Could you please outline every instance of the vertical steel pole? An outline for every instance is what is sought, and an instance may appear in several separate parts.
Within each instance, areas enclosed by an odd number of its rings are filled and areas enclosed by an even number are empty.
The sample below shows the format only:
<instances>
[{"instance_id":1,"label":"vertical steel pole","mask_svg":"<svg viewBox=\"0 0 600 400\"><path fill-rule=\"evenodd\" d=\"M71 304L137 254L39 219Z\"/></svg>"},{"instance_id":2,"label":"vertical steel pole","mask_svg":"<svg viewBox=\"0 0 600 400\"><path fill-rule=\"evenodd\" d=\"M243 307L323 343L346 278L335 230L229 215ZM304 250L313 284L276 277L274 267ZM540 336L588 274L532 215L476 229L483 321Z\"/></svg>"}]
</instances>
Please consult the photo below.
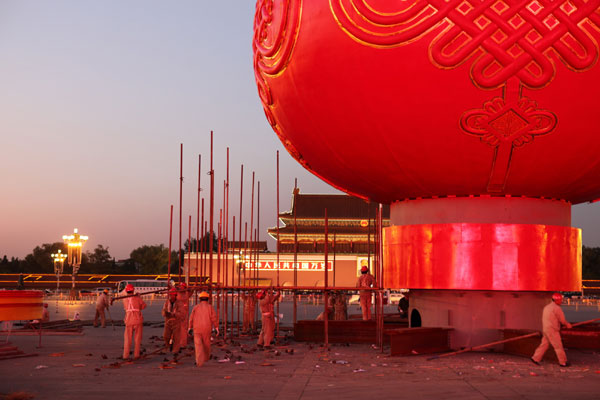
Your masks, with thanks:
<instances>
[{"instance_id":1,"label":"vertical steel pole","mask_svg":"<svg viewBox=\"0 0 600 400\"><path fill-rule=\"evenodd\" d=\"M206 240L203 241L203 245L205 246L204 257L204 274L205 284L207 287L207 291L210 292L210 284L211 286L210 278L208 262L207 256L208 252L208 248L212 246L208 242L210 236L208 232L209 232L208 221L204 221L204 232Z\"/></svg>"},{"instance_id":2,"label":"vertical steel pole","mask_svg":"<svg viewBox=\"0 0 600 400\"><path fill-rule=\"evenodd\" d=\"M219 323L221 315L220 312L221 311L220 304L220 297L222 288L220 278L221 248L222 250L221 242L222 242L221 238L222 230L221 232L222 220L222 210L220 210L219 215L217 238L218 247L217 248L217 278L216 282L218 286L216 292L217 297L216 301L217 309L217 323Z\"/></svg>"},{"instance_id":3,"label":"vertical steel pole","mask_svg":"<svg viewBox=\"0 0 600 400\"><path fill-rule=\"evenodd\" d=\"M240 204L239 223L238 221L239 229L239 256L241 261L243 262L242 247L241 235L242 235L243 197L243 163L241 166L240 192ZM240 336L240 303L241 291L238 287L237 310L237 336ZM238 275L238 286L241 285L241 272L239 267L237 271ZM242 263L238 265L243 265Z\"/></svg>"},{"instance_id":4,"label":"vertical steel pole","mask_svg":"<svg viewBox=\"0 0 600 400\"><path fill-rule=\"evenodd\" d=\"M225 274L225 280L226 286L228 283L229 257L229 191L229 147L227 147L226 156L226 191L225 196L226 200L225 211L225 239L226 247L225 251L226 257ZM226 338L227 325L228 311L228 302L229 300L226 292L225 301L225 334L224 338ZM233 285L233 267L232 269L232 287ZM232 314L233 312L233 297L232 299Z\"/></svg>"},{"instance_id":5,"label":"vertical steel pole","mask_svg":"<svg viewBox=\"0 0 600 400\"><path fill-rule=\"evenodd\" d=\"M172 242L172 236L173 216L173 205L171 205L170 208L170 223L169 234L169 238L168 269L168 274L167 285L170 286L171 266L171 262Z\"/></svg>"},{"instance_id":6,"label":"vertical steel pole","mask_svg":"<svg viewBox=\"0 0 600 400\"><path fill-rule=\"evenodd\" d=\"M325 264L324 267L324 334L325 348L328 348L328 333L329 335L328 328L329 313L328 306L328 219L327 208L325 208L324 213L325 230L324 255Z\"/></svg>"},{"instance_id":7,"label":"vertical steel pole","mask_svg":"<svg viewBox=\"0 0 600 400\"><path fill-rule=\"evenodd\" d=\"M367 265L370 271L368 272L372 272L371 269L371 245L370 247L371 241L371 203L367 203L367 211L368 231L367 245L368 251L368 261Z\"/></svg>"},{"instance_id":8,"label":"vertical steel pole","mask_svg":"<svg viewBox=\"0 0 600 400\"><path fill-rule=\"evenodd\" d=\"M223 194L223 209L224 211L222 225L222 237L223 245L222 243L223 262L223 282L221 286L224 291L222 296L223 308L223 321L224 325L223 329L224 335L224 339L228 338L226 334L227 328L227 297L228 273L227 250L226 225L227 224L225 215L226 211L226 191L227 183L224 179Z\"/></svg>"},{"instance_id":9,"label":"vertical steel pole","mask_svg":"<svg viewBox=\"0 0 600 400\"><path fill-rule=\"evenodd\" d=\"M294 228L294 272L293 279L295 288L298 284L297 276L298 270L297 271L298 264L298 249L297 226L297 206L298 208L297 199L297 178L295 178L295 181L293 197L293 206ZM298 291L294 290L293 303L293 320L294 330L297 320L297 292Z\"/></svg>"},{"instance_id":10,"label":"vertical steel pole","mask_svg":"<svg viewBox=\"0 0 600 400\"><path fill-rule=\"evenodd\" d=\"M336 287L336 234L334 231L333 240L332 246L333 248L333 287Z\"/></svg>"},{"instance_id":11,"label":"vertical steel pole","mask_svg":"<svg viewBox=\"0 0 600 400\"><path fill-rule=\"evenodd\" d=\"M260 181L258 181L257 204L257 230L256 239L259 243L260 229ZM257 247L256 258L255 269L254 273L255 277L255 286L258 285L259 279L259 272L258 268L260 260L259 259L259 252ZM257 326L258 309L260 307L255 307L255 314L253 317L255 321L254 326Z\"/></svg>"},{"instance_id":12,"label":"vertical steel pole","mask_svg":"<svg viewBox=\"0 0 600 400\"><path fill-rule=\"evenodd\" d=\"M279 218L279 208L280 210L279 203L279 151L277 151L276 170L276 189L277 216L276 214L277 220L277 285L279 288L279 279L280 257L280 241ZM277 304L277 321L276 328L275 343L278 343L279 331L279 301Z\"/></svg>"},{"instance_id":13,"label":"vertical steel pole","mask_svg":"<svg viewBox=\"0 0 600 400\"><path fill-rule=\"evenodd\" d=\"M197 205L197 215L196 238L196 268L195 285L197 288L198 284L199 262L199 251L200 229L200 212L201 190L201 156L199 153L198 160L198 187L197 192L198 190ZM198 291L194 289L194 304L196 305L198 302Z\"/></svg>"},{"instance_id":14,"label":"vertical steel pole","mask_svg":"<svg viewBox=\"0 0 600 400\"><path fill-rule=\"evenodd\" d=\"M246 269L246 257L248 257L248 224L246 221L244 224L244 247L243 268L243 286L247 286Z\"/></svg>"},{"instance_id":15,"label":"vertical steel pole","mask_svg":"<svg viewBox=\"0 0 600 400\"><path fill-rule=\"evenodd\" d=\"M213 157L213 132L211 129L210 163L210 209L209 222L210 226L209 235L209 266L210 270L209 275L210 284L209 289L210 289L209 294L212 302L213 275L213 254L214 232L214 180Z\"/></svg>"},{"instance_id":16,"label":"vertical steel pole","mask_svg":"<svg viewBox=\"0 0 600 400\"><path fill-rule=\"evenodd\" d=\"M382 247L382 230L383 226L382 213L382 205L380 202L378 210L378 243L377 250L378 254L379 272L379 287L380 291L384 288L383 284L384 274L383 268ZM384 327L384 323L383 304L382 305L382 313L380 328L380 334L381 350L383 354Z\"/></svg>"},{"instance_id":17,"label":"vertical steel pole","mask_svg":"<svg viewBox=\"0 0 600 400\"><path fill-rule=\"evenodd\" d=\"M191 261L191 252L192 248L191 237L192 217L193 216L189 215L188 234L188 267L186 271L186 281L185 279L186 285L189 285Z\"/></svg>"},{"instance_id":18,"label":"vertical steel pole","mask_svg":"<svg viewBox=\"0 0 600 400\"><path fill-rule=\"evenodd\" d=\"M252 175L251 200L251 210L250 233L250 240L251 244L250 251L250 260L252 261L253 253L254 248L252 244L253 243L254 221L254 205L255 183L255 173L253 170ZM249 271L250 275L250 279L252 282L253 271L251 270ZM252 265L252 262L249 264Z\"/></svg>"},{"instance_id":19,"label":"vertical steel pole","mask_svg":"<svg viewBox=\"0 0 600 400\"><path fill-rule=\"evenodd\" d=\"M231 324L230 339L233 340L234 324L234 300L232 297L232 303ZM233 244L234 242L233 250L235 255L235 240L236 222L235 215L233 215L232 220L232 235L234 239ZM235 285L234 277L236 272L235 270L237 262L235 260L235 256L233 260L232 277L232 286L236 286ZM238 275L238 282L239 280L239 273ZM232 296L234 292L232 289ZM239 306L239 300L238 302L238 308Z\"/></svg>"},{"instance_id":20,"label":"vertical steel pole","mask_svg":"<svg viewBox=\"0 0 600 400\"><path fill-rule=\"evenodd\" d=\"M179 231L178 264L178 279L180 283L181 281L182 256L182 197L183 175L183 142L180 145L180 182L179 205Z\"/></svg>"},{"instance_id":21,"label":"vertical steel pole","mask_svg":"<svg viewBox=\"0 0 600 400\"><path fill-rule=\"evenodd\" d=\"M204 198L202 198L201 201L201 258L201 284L204 284L206 275L205 272L205 254L206 250L205 243L205 238L206 232L205 228L204 203Z\"/></svg>"}]
</instances>

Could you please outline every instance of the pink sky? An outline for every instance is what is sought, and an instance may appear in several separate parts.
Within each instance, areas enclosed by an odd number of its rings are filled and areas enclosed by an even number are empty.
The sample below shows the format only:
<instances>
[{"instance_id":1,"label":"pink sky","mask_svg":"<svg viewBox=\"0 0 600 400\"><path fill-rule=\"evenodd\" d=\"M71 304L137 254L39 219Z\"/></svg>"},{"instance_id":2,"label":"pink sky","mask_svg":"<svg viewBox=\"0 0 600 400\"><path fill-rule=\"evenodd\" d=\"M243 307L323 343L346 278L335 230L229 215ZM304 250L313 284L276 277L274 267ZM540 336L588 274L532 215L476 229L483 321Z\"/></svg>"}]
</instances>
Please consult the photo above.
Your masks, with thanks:
<instances>
[{"instance_id":1,"label":"pink sky","mask_svg":"<svg viewBox=\"0 0 600 400\"><path fill-rule=\"evenodd\" d=\"M196 216L197 156L203 154L203 195L208 197L208 161L211 129L215 131L216 216L222 201L226 146L231 147L231 213L238 215L240 163L245 164L244 214L249 217L251 171L261 182L261 237L266 238L266 228L276 223L275 194L275 151L281 154L281 210L288 210L295 177L304 193L330 193L336 191L304 170L287 154L265 119L254 82L251 45L254 2L179 2L172 4L160 1L96 2L29 2L6 0L0 3L0 88L1 152L0 163L0 255L23 257L39 244L57 241L76 228L89 237L87 251L102 243L116 259L127 258L132 249L145 244L168 244L169 206L175 204L175 221L178 217L179 143L184 143L185 157L184 236L187 236L187 215ZM600 247L600 203L574 207L573 225L583 228L583 244Z\"/></svg>"}]
</instances>

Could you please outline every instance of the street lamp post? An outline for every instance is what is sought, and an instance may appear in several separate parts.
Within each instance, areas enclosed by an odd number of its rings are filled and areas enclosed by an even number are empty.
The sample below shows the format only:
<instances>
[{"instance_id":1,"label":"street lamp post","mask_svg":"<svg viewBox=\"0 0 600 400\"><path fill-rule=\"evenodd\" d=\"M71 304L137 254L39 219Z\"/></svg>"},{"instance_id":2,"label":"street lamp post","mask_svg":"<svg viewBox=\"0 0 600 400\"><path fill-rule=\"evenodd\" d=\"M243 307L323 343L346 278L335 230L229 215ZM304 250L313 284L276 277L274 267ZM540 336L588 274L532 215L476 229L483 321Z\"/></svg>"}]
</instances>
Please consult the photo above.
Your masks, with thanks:
<instances>
[{"instance_id":1,"label":"street lamp post","mask_svg":"<svg viewBox=\"0 0 600 400\"><path fill-rule=\"evenodd\" d=\"M88 240L88 236L80 235L76 227L71 235L63 235L63 239L68 247L68 262L72 267L72 283L71 296L75 299L75 277L81 265L82 251L83 244Z\"/></svg>"},{"instance_id":2,"label":"street lamp post","mask_svg":"<svg viewBox=\"0 0 600 400\"><path fill-rule=\"evenodd\" d=\"M54 264L54 271L56 275L57 279L56 302L56 313L59 313L58 306L58 297L59 291L60 275L63 271L64 266L64 262L68 255L63 254L60 248L57 253L52 253L51 256L53 260Z\"/></svg>"}]
</instances>

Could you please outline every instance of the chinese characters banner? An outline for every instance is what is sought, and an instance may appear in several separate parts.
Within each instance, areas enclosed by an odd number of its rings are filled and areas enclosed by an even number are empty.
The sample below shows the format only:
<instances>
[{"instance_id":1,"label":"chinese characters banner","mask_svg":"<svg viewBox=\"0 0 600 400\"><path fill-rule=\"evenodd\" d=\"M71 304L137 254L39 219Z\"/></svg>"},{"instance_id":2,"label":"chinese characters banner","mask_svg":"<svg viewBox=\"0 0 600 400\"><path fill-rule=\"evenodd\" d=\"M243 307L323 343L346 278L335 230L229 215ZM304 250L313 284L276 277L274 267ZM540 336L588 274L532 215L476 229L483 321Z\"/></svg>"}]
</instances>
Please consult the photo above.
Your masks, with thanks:
<instances>
[{"instance_id":1,"label":"chinese characters banner","mask_svg":"<svg viewBox=\"0 0 600 400\"><path fill-rule=\"evenodd\" d=\"M321 261L305 261L297 263L297 271L324 271L325 266L325 262ZM261 261L257 263L258 267L256 269L256 263L252 262L245 263L245 268L252 270L258 269L260 271L277 271L277 261ZM279 271L294 271L294 262L280 262ZM330 261L328 261L327 266L327 271L333 271L333 263Z\"/></svg>"}]
</instances>

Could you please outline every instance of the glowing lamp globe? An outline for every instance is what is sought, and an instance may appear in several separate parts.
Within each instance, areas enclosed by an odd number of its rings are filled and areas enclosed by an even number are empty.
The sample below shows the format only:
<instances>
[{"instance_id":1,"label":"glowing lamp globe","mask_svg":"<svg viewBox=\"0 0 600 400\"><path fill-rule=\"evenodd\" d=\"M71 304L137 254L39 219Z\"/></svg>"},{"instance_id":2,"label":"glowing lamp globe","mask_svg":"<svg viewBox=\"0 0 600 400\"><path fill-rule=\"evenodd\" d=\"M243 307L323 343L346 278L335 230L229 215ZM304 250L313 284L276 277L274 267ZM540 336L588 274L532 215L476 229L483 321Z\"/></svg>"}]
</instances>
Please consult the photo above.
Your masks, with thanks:
<instances>
[{"instance_id":1,"label":"glowing lamp globe","mask_svg":"<svg viewBox=\"0 0 600 400\"><path fill-rule=\"evenodd\" d=\"M600 86L600 70L597 65L600 32L600 0L532 0L527 2L462 0L385 0L257 1L253 44L255 76L267 119L289 152L305 167L337 188L367 199L387 203L409 199L448 196L510 195L563 200L575 204L600 198L600 113L596 102Z\"/></svg>"}]
</instances>

